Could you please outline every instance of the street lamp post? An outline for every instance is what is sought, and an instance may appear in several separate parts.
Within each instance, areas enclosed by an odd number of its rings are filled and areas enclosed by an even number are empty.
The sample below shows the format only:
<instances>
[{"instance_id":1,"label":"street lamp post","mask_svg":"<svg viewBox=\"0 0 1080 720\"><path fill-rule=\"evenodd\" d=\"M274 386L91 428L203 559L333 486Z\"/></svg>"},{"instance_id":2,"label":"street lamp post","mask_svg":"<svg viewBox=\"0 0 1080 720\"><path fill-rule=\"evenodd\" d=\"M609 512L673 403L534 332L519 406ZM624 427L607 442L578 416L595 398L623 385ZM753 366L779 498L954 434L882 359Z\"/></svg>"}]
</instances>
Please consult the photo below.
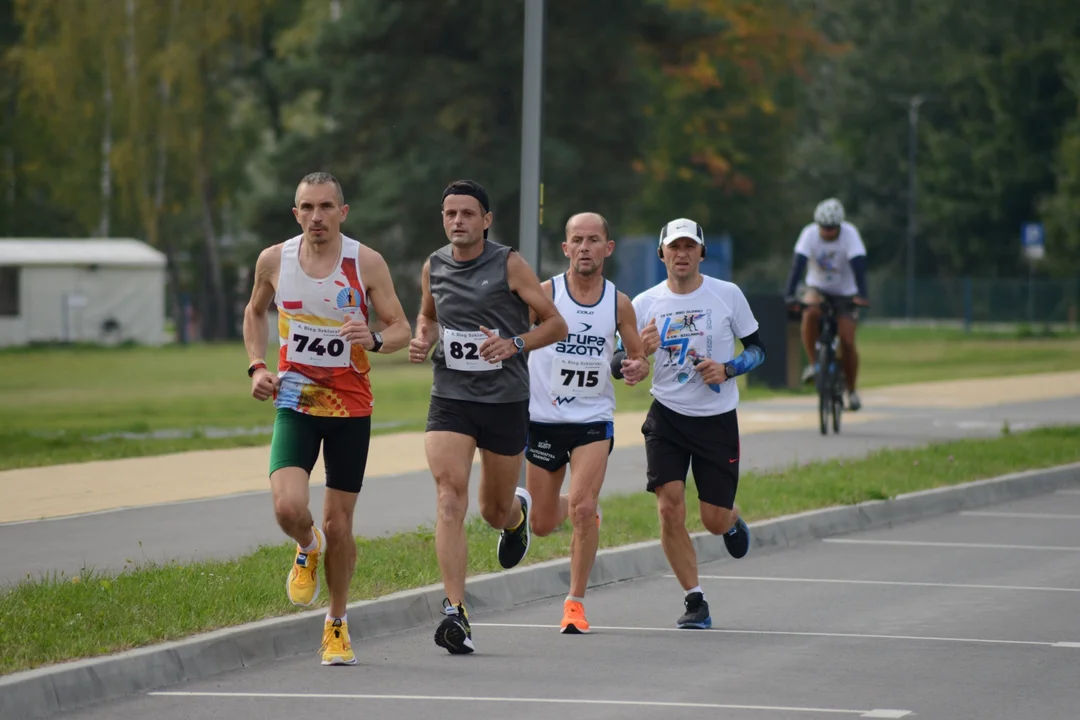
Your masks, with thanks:
<instances>
[{"instance_id":1,"label":"street lamp post","mask_svg":"<svg viewBox=\"0 0 1080 720\"><path fill-rule=\"evenodd\" d=\"M908 205L906 259L906 317L910 320L914 313L915 273L916 195L916 171L917 131L919 116L919 110L925 99L920 93L909 98L908 103L909 142L908 153Z\"/></svg>"},{"instance_id":2,"label":"street lamp post","mask_svg":"<svg viewBox=\"0 0 1080 720\"><path fill-rule=\"evenodd\" d=\"M543 187L541 176L542 102L544 58L545 0L524 0L524 41L523 54L521 164L520 190L519 251L524 259L540 274L540 253L539 230L542 223L543 199ZM527 462L522 462L518 485L525 487Z\"/></svg>"},{"instance_id":3,"label":"street lamp post","mask_svg":"<svg viewBox=\"0 0 1080 720\"><path fill-rule=\"evenodd\" d=\"M531 264L536 272L540 274L540 257L539 230L542 220L543 189L541 175L542 97L544 70L544 48L545 0L524 0L525 17L524 23L523 83L520 196L519 250L526 261Z\"/></svg>"}]
</instances>

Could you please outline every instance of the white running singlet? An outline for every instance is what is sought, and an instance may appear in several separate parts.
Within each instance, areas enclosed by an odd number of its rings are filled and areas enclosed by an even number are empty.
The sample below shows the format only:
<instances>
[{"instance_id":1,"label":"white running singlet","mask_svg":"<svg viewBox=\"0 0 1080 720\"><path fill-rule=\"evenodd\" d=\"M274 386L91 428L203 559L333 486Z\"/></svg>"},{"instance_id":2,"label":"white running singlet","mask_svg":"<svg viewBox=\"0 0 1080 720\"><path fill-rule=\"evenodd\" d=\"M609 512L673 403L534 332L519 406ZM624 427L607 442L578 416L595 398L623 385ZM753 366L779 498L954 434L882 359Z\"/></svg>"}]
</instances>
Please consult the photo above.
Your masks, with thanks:
<instances>
[{"instance_id":1,"label":"white running singlet","mask_svg":"<svg viewBox=\"0 0 1080 720\"><path fill-rule=\"evenodd\" d=\"M719 415L737 408L739 392L734 380L730 379L714 388L704 382L695 369L695 362L711 359L719 363L729 362L735 355L735 341L748 336L758 330L758 324L742 291L737 285L708 276L703 276L703 284L689 294L674 294L664 281L634 297L633 302L639 331L654 319L660 335L660 347L656 350L651 393L654 398L667 408L685 416L702 417Z\"/></svg>"},{"instance_id":2,"label":"white running singlet","mask_svg":"<svg viewBox=\"0 0 1080 720\"><path fill-rule=\"evenodd\" d=\"M615 398L610 371L610 363L614 350L617 325L617 291L613 283L605 279L601 298L593 305L581 305L572 297L566 284L566 275L552 277L552 291L554 304L568 325L568 336L563 340L530 352L528 360L531 390L529 414L531 422L570 424L612 421L614 417Z\"/></svg>"}]
</instances>

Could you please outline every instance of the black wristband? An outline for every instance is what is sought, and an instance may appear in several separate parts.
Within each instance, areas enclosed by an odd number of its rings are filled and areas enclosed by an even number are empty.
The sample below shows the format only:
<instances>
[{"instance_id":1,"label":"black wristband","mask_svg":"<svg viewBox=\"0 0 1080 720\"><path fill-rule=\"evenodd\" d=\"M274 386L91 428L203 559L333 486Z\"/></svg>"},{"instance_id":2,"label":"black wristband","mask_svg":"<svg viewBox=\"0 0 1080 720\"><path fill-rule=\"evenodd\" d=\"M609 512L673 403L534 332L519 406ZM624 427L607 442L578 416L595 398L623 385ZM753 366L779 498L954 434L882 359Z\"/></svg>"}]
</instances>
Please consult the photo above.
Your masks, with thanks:
<instances>
[{"instance_id":1,"label":"black wristband","mask_svg":"<svg viewBox=\"0 0 1080 720\"><path fill-rule=\"evenodd\" d=\"M610 364L611 375L616 379L623 379L622 366L622 362L626 357L626 352L623 350L618 350L613 355Z\"/></svg>"},{"instance_id":2,"label":"black wristband","mask_svg":"<svg viewBox=\"0 0 1080 720\"><path fill-rule=\"evenodd\" d=\"M376 332L372 334L373 343L372 352L378 353L381 348L384 344L380 334Z\"/></svg>"}]
</instances>

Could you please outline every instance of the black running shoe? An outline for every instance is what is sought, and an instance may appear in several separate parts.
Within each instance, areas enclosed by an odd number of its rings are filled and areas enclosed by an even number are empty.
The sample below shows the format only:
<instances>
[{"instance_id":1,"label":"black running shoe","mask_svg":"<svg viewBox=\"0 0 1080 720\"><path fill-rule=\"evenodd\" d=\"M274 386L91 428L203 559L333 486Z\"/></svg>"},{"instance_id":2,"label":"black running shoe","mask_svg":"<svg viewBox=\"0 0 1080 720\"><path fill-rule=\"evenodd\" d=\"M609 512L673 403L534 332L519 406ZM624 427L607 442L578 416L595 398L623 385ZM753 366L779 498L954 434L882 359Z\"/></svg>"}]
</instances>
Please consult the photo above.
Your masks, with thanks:
<instances>
[{"instance_id":1,"label":"black running shoe","mask_svg":"<svg viewBox=\"0 0 1080 720\"><path fill-rule=\"evenodd\" d=\"M530 536L528 514L528 508L531 501L531 497L525 488L516 488L515 495L519 498L523 514L523 520L517 529L512 531L508 529L502 531L499 537L497 551L498 560L503 568L509 569L517 566L526 555L530 544Z\"/></svg>"},{"instance_id":2,"label":"black running shoe","mask_svg":"<svg viewBox=\"0 0 1080 720\"><path fill-rule=\"evenodd\" d=\"M681 629L711 629L712 623L708 604L701 592L694 592L687 595L684 601L686 612L677 620L677 627Z\"/></svg>"},{"instance_id":3,"label":"black running shoe","mask_svg":"<svg viewBox=\"0 0 1080 720\"><path fill-rule=\"evenodd\" d=\"M471 636L471 626L465 612L463 605L452 606L448 599L444 599L444 618L435 631L434 640L438 646L444 648L451 654L465 654L474 652L475 648Z\"/></svg>"},{"instance_id":4,"label":"black running shoe","mask_svg":"<svg viewBox=\"0 0 1080 720\"><path fill-rule=\"evenodd\" d=\"M750 532L748 527L740 516L732 528L722 536L727 550L732 557L738 559L742 558L747 555L750 547Z\"/></svg>"}]
</instances>

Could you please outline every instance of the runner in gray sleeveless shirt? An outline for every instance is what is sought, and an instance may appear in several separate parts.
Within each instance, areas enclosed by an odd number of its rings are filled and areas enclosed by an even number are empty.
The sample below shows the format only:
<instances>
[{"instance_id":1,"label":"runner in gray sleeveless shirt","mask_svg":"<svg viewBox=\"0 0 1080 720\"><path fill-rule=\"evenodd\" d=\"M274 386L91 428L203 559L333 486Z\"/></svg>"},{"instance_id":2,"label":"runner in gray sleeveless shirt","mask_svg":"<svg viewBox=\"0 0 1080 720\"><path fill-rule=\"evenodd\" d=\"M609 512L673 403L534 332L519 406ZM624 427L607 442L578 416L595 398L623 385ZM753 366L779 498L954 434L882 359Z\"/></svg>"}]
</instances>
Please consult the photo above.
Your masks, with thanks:
<instances>
[{"instance_id":1,"label":"runner in gray sleeveless shirt","mask_svg":"<svg viewBox=\"0 0 1080 720\"><path fill-rule=\"evenodd\" d=\"M450 244L432 253L423 267L421 308L410 350L410 361L423 362L434 344L434 375L425 439L427 460L437 486L436 549L445 591L444 618L435 632L435 643L453 654L474 652L471 629L464 603L467 551L464 523L468 504L468 485L476 449L481 451L480 511L487 524L500 531L497 552L502 567L515 567L525 556L529 546L528 493L517 485L528 434L530 385L525 353L564 339L568 327L533 270L515 250L486 239L492 219L486 191L474 181L464 180L451 183L443 193L442 213L444 230ZM530 331L530 309L540 322Z\"/></svg>"}]
</instances>

